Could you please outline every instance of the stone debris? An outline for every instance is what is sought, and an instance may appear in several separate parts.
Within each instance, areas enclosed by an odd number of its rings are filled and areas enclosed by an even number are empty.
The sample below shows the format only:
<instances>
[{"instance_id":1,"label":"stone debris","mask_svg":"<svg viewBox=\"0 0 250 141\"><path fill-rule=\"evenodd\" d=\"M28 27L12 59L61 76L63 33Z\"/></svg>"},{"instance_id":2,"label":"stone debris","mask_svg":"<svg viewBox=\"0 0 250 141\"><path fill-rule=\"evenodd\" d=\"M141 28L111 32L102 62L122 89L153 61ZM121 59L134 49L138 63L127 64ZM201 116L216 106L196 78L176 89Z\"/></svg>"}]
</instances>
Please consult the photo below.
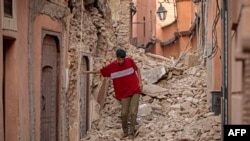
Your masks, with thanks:
<instances>
[{"instance_id":1,"label":"stone debris","mask_svg":"<svg viewBox=\"0 0 250 141\"><path fill-rule=\"evenodd\" d=\"M163 88L157 85L151 84L146 84L148 85L144 85L143 88L142 93L148 95L152 97L155 97L159 99L166 98L166 96L168 92L169 91L165 88Z\"/></svg>"},{"instance_id":2,"label":"stone debris","mask_svg":"<svg viewBox=\"0 0 250 141\"><path fill-rule=\"evenodd\" d=\"M128 55L134 59L143 72L143 83L144 85L142 94L140 98L140 102L136 128L137 128L136 136L133 140L138 141L146 141L150 140L155 141L217 141L221 140L221 115L215 115L210 109L206 92L207 85L206 81L207 73L204 67L199 65L192 66L174 65L177 66L184 66L181 68L171 68L173 60L148 53L144 53L144 50L138 49L132 46L130 46L127 51ZM81 141L109 141L132 140L127 138L122 139L121 118L120 113L121 109L120 104L114 97L114 93L111 80L106 95L105 103L103 108L97 117L99 117L92 122L91 128L85 137ZM98 69L101 64L105 64L107 63L104 58L102 63L100 58L98 63L96 63ZM194 63L186 63L189 64L196 64Z\"/></svg>"},{"instance_id":3,"label":"stone debris","mask_svg":"<svg viewBox=\"0 0 250 141\"><path fill-rule=\"evenodd\" d=\"M133 58L142 72L143 83L144 87L140 100L137 129L135 141L146 141L150 140L155 141L212 141L221 140L221 117L211 112L208 102L206 76L207 73L204 67L199 65L197 55L184 53L178 58L166 58L155 54L147 53L143 50L128 44L130 32L130 24L129 1L120 1L118 9L113 10L113 15L119 15L119 18L111 18L111 12L107 5L106 0L85 0L83 7L81 2L74 1L74 6L69 34L69 46L68 50L69 54L69 84L67 90L67 107L69 112L67 118L69 125L68 130L76 129L78 120L77 110L79 107L78 102L78 74L80 69L79 62L83 52L90 56L91 69L95 70L109 63L114 57L114 50L118 47L126 48L128 56ZM122 139L121 119L120 114L121 109L120 104L114 97L114 90L112 86L112 81L104 85L101 75L92 75L90 83L90 97L89 106L92 123L90 129L85 137L80 140L85 141L111 141L130 140L128 139Z\"/></svg>"},{"instance_id":4,"label":"stone debris","mask_svg":"<svg viewBox=\"0 0 250 141\"><path fill-rule=\"evenodd\" d=\"M143 70L141 71L142 79L148 83L152 83L151 84L155 83L166 74L166 71L165 66L155 66L157 67L153 67L149 69L145 70Z\"/></svg>"}]
</instances>

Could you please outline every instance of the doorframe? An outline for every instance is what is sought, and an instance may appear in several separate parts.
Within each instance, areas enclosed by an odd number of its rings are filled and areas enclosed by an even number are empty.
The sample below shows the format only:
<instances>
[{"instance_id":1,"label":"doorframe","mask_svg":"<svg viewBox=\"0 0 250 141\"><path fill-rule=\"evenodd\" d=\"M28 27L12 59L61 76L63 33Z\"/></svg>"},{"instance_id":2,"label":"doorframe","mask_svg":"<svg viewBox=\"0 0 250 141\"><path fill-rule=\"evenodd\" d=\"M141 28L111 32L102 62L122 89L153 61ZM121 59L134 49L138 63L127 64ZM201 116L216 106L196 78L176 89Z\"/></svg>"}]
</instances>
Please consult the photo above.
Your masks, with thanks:
<instances>
[{"instance_id":1,"label":"doorframe","mask_svg":"<svg viewBox=\"0 0 250 141\"><path fill-rule=\"evenodd\" d=\"M91 80L92 80L91 75L87 75L87 87L86 85L87 89L87 94L88 94L86 102L88 102L85 104L88 104L86 108L87 108L87 132L91 127L91 117L90 112L91 114L90 109L90 84L92 83ZM90 53L81 51L80 54L80 66L82 62L83 57L84 58L86 58L87 64L87 68L88 70L92 70L92 66L89 64L93 64L90 62L93 62L91 56L91 54ZM80 101L81 88L80 87L80 80L78 83L78 97ZM80 131L80 114L81 116L80 111L80 103L79 105L79 118L78 116L79 120L79 129L78 127L79 133ZM79 134L79 139L81 139L80 137L80 132ZM82 71L80 70L81 68L79 67L79 71ZM79 81L80 79L80 74L79 76Z\"/></svg>"},{"instance_id":2,"label":"doorframe","mask_svg":"<svg viewBox=\"0 0 250 141\"><path fill-rule=\"evenodd\" d=\"M52 36L55 38L57 51L58 56L57 57L57 76L56 81L57 85L56 92L57 96L56 100L57 104L57 108L58 110L56 114L56 126L57 124L56 133L56 138L57 140L61 140L60 132L62 127L62 123L61 122L59 122L63 120L61 115L62 115L61 107L60 109L61 101L61 96L60 94L62 93L61 89L60 89L62 85L62 81L60 76L61 76L62 69L62 65L61 65L63 60L62 57L62 36L61 34L63 33L54 32L46 29L42 29L41 42L41 62L40 60L41 64L40 63L41 69L40 77L42 80L42 61L43 43L46 36ZM39 128L40 133L41 135L41 128ZM41 126L41 122L40 120L39 126ZM40 82L40 88L42 84ZM40 102L41 104L41 100L40 98ZM40 115L41 116L37 118L39 118L42 116ZM40 95L41 97L41 92ZM40 108L41 110L41 107Z\"/></svg>"},{"instance_id":3,"label":"doorframe","mask_svg":"<svg viewBox=\"0 0 250 141\"><path fill-rule=\"evenodd\" d=\"M5 36L3 35L1 39L2 46L1 53L2 51L1 62L2 69L1 76L1 92L2 116L1 118L3 127L2 130L3 136L3 140L4 140L9 137L9 136L6 135L10 132L14 132L14 128L7 128L7 127L14 127L12 126L18 127L18 123L17 122L7 121L10 117L10 115L5 113L9 113L10 109L12 112L12 114L18 114L18 110L19 104L13 107L13 103L11 107L11 109L9 104L14 102L18 102L19 98L19 96L17 96L13 99L9 99L5 98L8 96L9 97L14 96L13 93L6 95L7 94L6 91L7 91L11 88L6 88L7 85L6 84L7 80L12 81L12 78L6 76L6 64L9 64L7 63L6 62L6 58L12 57L13 55L13 54L10 50L14 48L14 46L13 45L16 40L16 38L9 36ZM11 68L7 70L9 71L13 69L14 68ZM15 117L14 120L15 120L20 117ZM10 136L15 135L16 134L11 134ZM11 126L9 126L7 125L10 125L11 123ZM12 117L13 119L13 116Z\"/></svg>"}]
</instances>

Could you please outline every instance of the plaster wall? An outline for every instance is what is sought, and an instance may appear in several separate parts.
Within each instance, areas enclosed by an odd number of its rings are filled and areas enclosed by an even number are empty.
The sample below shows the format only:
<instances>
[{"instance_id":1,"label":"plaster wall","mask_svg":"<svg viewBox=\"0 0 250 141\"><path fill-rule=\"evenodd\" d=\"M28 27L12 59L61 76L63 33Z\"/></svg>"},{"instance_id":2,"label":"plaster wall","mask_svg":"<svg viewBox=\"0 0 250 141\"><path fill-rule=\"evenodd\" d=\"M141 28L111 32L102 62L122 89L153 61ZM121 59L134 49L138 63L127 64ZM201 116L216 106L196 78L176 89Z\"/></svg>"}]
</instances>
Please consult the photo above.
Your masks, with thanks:
<instances>
[{"instance_id":1,"label":"plaster wall","mask_svg":"<svg viewBox=\"0 0 250 141\"><path fill-rule=\"evenodd\" d=\"M34 61L34 91L35 101L37 101L34 106L35 106L36 112L36 127L35 125L36 130L37 140L41 139L40 138L40 112L41 114L40 107L40 102L38 102L42 100L40 99L41 91L41 70L41 66L42 44L43 38L41 38L43 34L43 30L53 31L54 32L58 33L62 33L63 29L62 28L62 24L59 22L52 20L49 16L45 15L38 15L35 19L35 20L33 24L33 29L34 35L33 33L34 39L33 45L34 47L34 57L36 58Z\"/></svg>"},{"instance_id":2,"label":"plaster wall","mask_svg":"<svg viewBox=\"0 0 250 141\"><path fill-rule=\"evenodd\" d=\"M230 35L229 42L230 49L229 54L229 92L228 91L229 97L229 115L228 119L230 124L249 124L249 106L250 108L249 99L249 81L248 83L249 77L249 47L250 49L249 39L250 35L249 34L250 29L249 25L250 3L249 1L237 1L229 0L229 24L228 26Z\"/></svg>"},{"instance_id":3,"label":"plaster wall","mask_svg":"<svg viewBox=\"0 0 250 141\"><path fill-rule=\"evenodd\" d=\"M2 35L2 21L1 23L2 19L2 6L0 6L0 141L4 141L4 126L3 115L4 117L3 112L3 50ZM0 0L0 3L2 3L2 0Z\"/></svg>"},{"instance_id":4,"label":"plaster wall","mask_svg":"<svg viewBox=\"0 0 250 141\"><path fill-rule=\"evenodd\" d=\"M18 33L18 39L16 43L17 53L16 51L17 61L21 61L16 64L17 68L16 69L17 77L21 77L18 79L17 86L17 93L19 97L19 110L18 108L19 114L19 124L20 130L19 128L20 135L19 135L22 141L30 140L30 121L29 106L30 106L27 98L29 97L28 88L29 90L28 83L28 33L28 16L27 16L29 12L29 0L25 0L21 1L17 1L17 12L18 16L17 21L22 22L17 25ZM13 89L13 88L14 87L10 88ZM24 72L22 73L19 72Z\"/></svg>"},{"instance_id":5,"label":"plaster wall","mask_svg":"<svg viewBox=\"0 0 250 141\"><path fill-rule=\"evenodd\" d=\"M178 2L177 0L177 11L178 15L177 18L177 22L178 30L176 31L185 31L189 29L192 21L191 22L192 18L191 20L192 13L193 15L194 13L193 14L191 10L192 8L192 4L193 4L191 0L189 1L180 1Z\"/></svg>"},{"instance_id":6,"label":"plaster wall","mask_svg":"<svg viewBox=\"0 0 250 141\"><path fill-rule=\"evenodd\" d=\"M137 42L137 44L135 45L139 46L143 44L145 44L156 34L155 27L156 21L158 17L156 17L156 2L154 1L136 0L135 3L135 4L137 11L135 15L134 14L132 24L133 30L132 28L133 35L132 33L132 38L136 38Z\"/></svg>"},{"instance_id":7,"label":"plaster wall","mask_svg":"<svg viewBox=\"0 0 250 141\"><path fill-rule=\"evenodd\" d=\"M176 21L177 21L178 14L179 14L177 10L177 4L175 0L170 0L169 3L162 3L162 5L167 11L166 19L163 21L162 21L157 17L155 26L156 30L155 36L156 38L162 40L160 41L165 41L171 39L174 35L172 34L178 30ZM156 43L152 50L151 48L152 53L164 56L167 56L171 54L173 55L175 51L174 47L178 45L171 45L168 47L164 46L166 47L161 46L160 43ZM158 3L156 3L156 11L160 4ZM172 52L173 50L174 52Z\"/></svg>"},{"instance_id":8,"label":"plaster wall","mask_svg":"<svg viewBox=\"0 0 250 141\"><path fill-rule=\"evenodd\" d=\"M229 3L229 12L230 10L229 17L229 36L233 37L229 40L230 56L229 62L230 66L230 70L231 70L229 74L230 74L229 78L231 83L230 84L231 87L229 87L231 92L234 93L238 93L243 90L243 78L238 76L242 76L243 74L243 62L239 60L236 60L236 58L240 55L241 51L241 47L240 47L238 39L240 39L237 37L242 35L241 34L239 30L234 30L233 27L234 25L239 23L239 15L237 15L241 12L238 12L239 8L238 7L239 3L236 1L230 0ZM238 75L235 75L236 74ZM235 83L236 82L238 83Z\"/></svg>"},{"instance_id":9,"label":"plaster wall","mask_svg":"<svg viewBox=\"0 0 250 141\"><path fill-rule=\"evenodd\" d=\"M206 46L207 52L206 57L207 55L208 67L207 65L208 72L211 72L208 77L211 77L211 81L208 81L208 89L211 91L220 91L222 82L222 73L221 75L222 69L221 58L222 52L219 50L221 50L222 40L222 34L221 19L220 17L217 24L215 27L213 25L215 24L216 10L217 6L216 5L216 1L208 1L207 6L208 4L208 12L207 27L207 31ZM217 48L216 52L212 52L212 48L214 47L215 48ZM221 2L220 0L218 1L219 7L221 7ZM216 47L215 40L217 37L217 47ZM217 36L216 38L213 34L213 33L218 35ZM214 32L213 30L214 28Z\"/></svg>"},{"instance_id":10,"label":"plaster wall","mask_svg":"<svg viewBox=\"0 0 250 141\"><path fill-rule=\"evenodd\" d=\"M165 46L162 46L163 50L163 55L167 57L168 56L178 57L179 54L181 50L180 47L180 42L177 40L178 41L173 44ZM169 40L174 37L174 32L176 32L178 27L177 28L177 24L175 21L174 23L166 27L162 28L163 32L163 41Z\"/></svg>"},{"instance_id":11,"label":"plaster wall","mask_svg":"<svg viewBox=\"0 0 250 141\"><path fill-rule=\"evenodd\" d=\"M5 128L3 128L5 131L5 141L10 141L22 139L23 140L30 140L29 132L30 128L29 120L30 122L29 113L29 100L27 100L28 94L28 62L27 64L28 58L28 49L27 51L28 41L27 35L28 27L28 0L21 1L16 1L15 5L18 5L15 10L16 17L19 24L17 24L13 31L12 26L5 25L10 28L6 29L6 28L2 30L3 39L9 43L4 47L6 48L5 55L5 68L4 72L5 72L4 76L5 86L4 98L5 104Z\"/></svg>"},{"instance_id":12,"label":"plaster wall","mask_svg":"<svg viewBox=\"0 0 250 141\"><path fill-rule=\"evenodd\" d=\"M172 10L171 7L168 11L173 13L175 14L170 15L170 17L167 16L167 21L166 19L165 23L161 21L157 21L156 28L156 37L162 41L165 42L175 37L174 33L183 32L188 32L191 26L194 21L195 16L194 16L197 11L197 6L193 4L194 3L190 0L187 0L183 1L173 1L169 3L173 5ZM196 34L196 30L195 32L190 42L190 36L181 36L172 44L164 46L157 43L155 44L155 48L151 50L154 53L167 57L171 56L175 58L178 58L181 52L182 52L187 48L191 47L190 52L196 51L197 47L197 42L198 40ZM170 19L171 21L168 20Z\"/></svg>"}]
</instances>

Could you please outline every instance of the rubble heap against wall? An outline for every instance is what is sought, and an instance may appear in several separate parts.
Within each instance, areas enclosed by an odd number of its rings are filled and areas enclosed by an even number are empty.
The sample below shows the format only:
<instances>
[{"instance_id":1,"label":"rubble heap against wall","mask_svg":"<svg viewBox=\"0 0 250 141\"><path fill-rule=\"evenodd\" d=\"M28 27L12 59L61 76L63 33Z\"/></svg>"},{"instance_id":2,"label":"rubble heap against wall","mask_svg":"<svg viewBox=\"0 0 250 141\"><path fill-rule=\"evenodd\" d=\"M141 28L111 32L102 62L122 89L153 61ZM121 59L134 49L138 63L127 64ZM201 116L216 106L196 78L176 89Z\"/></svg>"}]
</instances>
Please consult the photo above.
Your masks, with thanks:
<instances>
[{"instance_id":1,"label":"rubble heap against wall","mask_svg":"<svg viewBox=\"0 0 250 141\"><path fill-rule=\"evenodd\" d=\"M144 50L135 48L135 47L129 45L127 48L127 52L128 56L132 57L141 69L143 80L143 92L140 99L139 111L137 121L138 123L136 127L137 129L135 141L149 140L166 141L164 140L173 141L212 141L221 140L221 119L220 115L216 115L209 109L206 91L207 85L206 81L207 73L203 65L197 65L189 67L185 65L183 60L179 62L173 67L175 60L148 53L144 53ZM122 133L120 112L121 110L120 103L114 97L114 92L111 80L106 95L104 107L99 114L99 118L92 123L91 127L86 136L82 141L117 141L122 139L121 135ZM100 61L97 65L106 64L101 62Z\"/></svg>"}]
</instances>

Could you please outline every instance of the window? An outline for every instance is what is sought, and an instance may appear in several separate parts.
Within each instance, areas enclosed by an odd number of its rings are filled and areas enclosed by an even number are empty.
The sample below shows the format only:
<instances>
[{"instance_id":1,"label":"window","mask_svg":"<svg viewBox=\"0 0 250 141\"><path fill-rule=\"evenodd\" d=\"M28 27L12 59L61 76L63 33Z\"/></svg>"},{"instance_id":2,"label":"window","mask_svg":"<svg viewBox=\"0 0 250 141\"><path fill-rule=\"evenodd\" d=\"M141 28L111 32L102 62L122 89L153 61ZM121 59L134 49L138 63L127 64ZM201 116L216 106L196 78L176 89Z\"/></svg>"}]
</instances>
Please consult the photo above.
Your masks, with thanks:
<instances>
[{"instance_id":1,"label":"window","mask_svg":"<svg viewBox=\"0 0 250 141\"><path fill-rule=\"evenodd\" d=\"M17 23L16 6L17 0L3 0L2 2L1 0L1 5L3 9L2 20L3 18L2 23L3 30L4 29L12 30L16 31L17 29Z\"/></svg>"},{"instance_id":2,"label":"window","mask_svg":"<svg viewBox=\"0 0 250 141\"><path fill-rule=\"evenodd\" d=\"M13 18L13 7L12 2L13 4L12 0L4 0L4 16L6 17Z\"/></svg>"}]
</instances>

